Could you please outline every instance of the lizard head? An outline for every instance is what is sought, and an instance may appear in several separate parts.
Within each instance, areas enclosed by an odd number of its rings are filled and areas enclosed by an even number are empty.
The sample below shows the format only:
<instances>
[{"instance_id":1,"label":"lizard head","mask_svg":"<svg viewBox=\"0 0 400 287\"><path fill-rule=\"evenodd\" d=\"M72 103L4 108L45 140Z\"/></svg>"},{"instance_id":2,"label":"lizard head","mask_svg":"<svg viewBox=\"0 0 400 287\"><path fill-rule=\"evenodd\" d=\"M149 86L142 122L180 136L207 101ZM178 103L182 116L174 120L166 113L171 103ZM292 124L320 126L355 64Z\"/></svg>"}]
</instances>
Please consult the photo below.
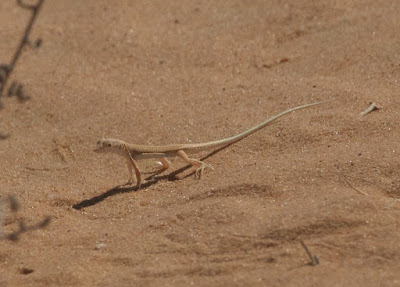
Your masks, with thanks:
<instances>
[{"instance_id":1,"label":"lizard head","mask_svg":"<svg viewBox=\"0 0 400 287\"><path fill-rule=\"evenodd\" d=\"M97 153L101 153L110 152L115 153L120 155L122 154L124 142L117 139L105 138L98 141L95 149L93 150Z\"/></svg>"}]
</instances>

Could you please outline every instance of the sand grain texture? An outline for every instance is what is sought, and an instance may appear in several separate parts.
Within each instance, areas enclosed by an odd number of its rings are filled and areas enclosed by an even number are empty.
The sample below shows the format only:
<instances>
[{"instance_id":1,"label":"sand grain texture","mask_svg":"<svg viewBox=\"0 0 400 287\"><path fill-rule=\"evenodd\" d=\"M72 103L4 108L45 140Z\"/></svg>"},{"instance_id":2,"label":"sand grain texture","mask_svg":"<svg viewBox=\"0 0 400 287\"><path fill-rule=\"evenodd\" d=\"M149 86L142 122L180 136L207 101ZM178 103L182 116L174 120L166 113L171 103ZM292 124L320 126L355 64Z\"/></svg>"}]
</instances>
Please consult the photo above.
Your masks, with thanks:
<instances>
[{"instance_id":1,"label":"sand grain texture","mask_svg":"<svg viewBox=\"0 0 400 287\"><path fill-rule=\"evenodd\" d=\"M46 228L23 233L18 241L0 241L0 286L207 286L396 286L400 284L400 201L399 113L400 45L400 2L396 1L216 1L115 1L93 0L80 1L46 0L32 31L31 39L42 38L44 43L38 50L25 49L10 79L20 81L31 98L27 103L18 103L15 98L3 98L4 109L0 111L0 132L12 135L0 142L0 198L14 195L21 204L17 213L5 213L4 232L16 230L20 219L31 225L51 215L51 223ZM98 139L106 136L140 144L165 144L209 141L234 135L290 107L332 98L336 101L291 114L240 142L216 153L205 160L216 169L207 170L202 180L194 180L189 169L177 174L173 172L185 166L177 159L172 169L149 179L140 192L118 186L127 180L126 163L114 155L98 155L92 151ZM29 16L10 0L0 2L0 61L5 64L12 56ZM299 239L318 257L321 264L312 267ZM139 162L144 171L153 171L156 166L152 161ZM360 117L371 102L375 102L380 109Z\"/></svg>"}]
</instances>

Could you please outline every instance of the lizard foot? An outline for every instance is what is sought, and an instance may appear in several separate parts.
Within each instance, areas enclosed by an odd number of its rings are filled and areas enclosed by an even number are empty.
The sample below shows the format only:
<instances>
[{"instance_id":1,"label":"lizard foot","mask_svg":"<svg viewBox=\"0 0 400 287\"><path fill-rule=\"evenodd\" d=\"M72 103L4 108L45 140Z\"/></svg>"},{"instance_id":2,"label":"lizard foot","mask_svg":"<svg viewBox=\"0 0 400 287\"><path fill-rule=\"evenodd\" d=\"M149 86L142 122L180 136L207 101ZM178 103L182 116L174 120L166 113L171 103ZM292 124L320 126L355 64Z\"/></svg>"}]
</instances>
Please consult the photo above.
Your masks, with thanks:
<instances>
[{"instance_id":1,"label":"lizard foot","mask_svg":"<svg viewBox=\"0 0 400 287\"><path fill-rule=\"evenodd\" d=\"M136 181L132 178L131 178L123 185L125 186L129 186L127 185L132 186L134 185L134 181ZM141 182L137 182L136 186L138 187L138 191L141 187L142 182L140 181Z\"/></svg>"},{"instance_id":2,"label":"lizard foot","mask_svg":"<svg viewBox=\"0 0 400 287\"><path fill-rule=\"evenodd\" d=\"M202 176L204 172L205 168L210 168L208 169L214 170L214 169L211 165L205 164L203 161L202 164L196 171L195 174L195 178L200 179L201 179Z\"/></svg>"}]
</instances>

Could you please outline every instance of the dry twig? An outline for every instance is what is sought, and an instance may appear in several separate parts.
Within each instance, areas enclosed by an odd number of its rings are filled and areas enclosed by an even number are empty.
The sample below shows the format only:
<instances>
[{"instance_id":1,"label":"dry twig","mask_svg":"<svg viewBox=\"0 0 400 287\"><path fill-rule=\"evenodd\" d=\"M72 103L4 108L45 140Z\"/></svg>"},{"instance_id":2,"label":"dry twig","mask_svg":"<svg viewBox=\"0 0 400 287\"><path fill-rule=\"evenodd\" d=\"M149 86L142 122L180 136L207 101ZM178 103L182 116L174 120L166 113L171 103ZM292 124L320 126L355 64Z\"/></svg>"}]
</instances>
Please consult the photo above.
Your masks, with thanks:
<instances>
[{"instance_id":1,"label":"dry twig","mask_svg":"<svg viewBox=\"0 0 400 287\"><path fill-rule=\"evenodd\" d=\"M306 252L310 259L311 260L310 265L315 266L319 264L319 258L315 255L313 256L309 250L308 248L303 241L303 240L300 239L300 242L302 246Z\"/></svg>"},{"instance_id":2,"label":"dry twig","mask_svg":"<svg viewBox=\"0 0 400 287\"><path fill-rule=\"evenodd\" d=\"M348 186L357 192L364 195L368 195L368 194L356 188L352 185L350 183L344 176L343 179L347 184Z\"/></svg>"},{"instance_id":3,"label":"dry twig","mask_svg":"<svg viewBox=\"0 0 400 287\"><path fill-rule=\"evenodd\" d=\"M33 45L29 41L29 35L31 31L33 24L42 5L45 0L38 0L37 5L33 5L26 4L21 0L17 0L17 4L24 9L31 10L32 14L30 19L26 27L22 38L18 47L14 54L10 63L8 64L0 64L0 99L3 95L3 92L10 76L15 67L17 60L18 60L25 45L28 45L34 48L39 46L41 42L41 39L37 39ZM29 97L25 95L22 88L22 84L17 83L13 83L10 88L8 92L8 96L15 96L21 101L26 101ZM0 109L2 108L2 104L0 100Z\"/></svg>"},{"instance_id":4,"label":"dry twig","mask_svg":"<svg viewBox=\"0 0 400 287\"><path fill-rule=\"evenodd\" d=\"M9 196L9 197L0 201L0 240L7 239L13 241L17 241L22 233L46 227L50 222L50 218L49 216L40 222L30 226L26 226L24 219L20 219L18 223L18 229L15 231L7 234L3 232L2 228L5 214L5 210L8 202L11 212L18 212L19 206L17 199L13 196Z\"/></svg>"},{"instance_id":5,"label":"dry twig","mask_svg":"<svg viewBox=\"0 0 400 287\"><path fill-rule=\"evenodd\" d=\"M371 112L379 109L376 105L376 103L375 102L371 102L369 107L361 113L361 116L364 116Z\"/></svg>"}]
</instances>

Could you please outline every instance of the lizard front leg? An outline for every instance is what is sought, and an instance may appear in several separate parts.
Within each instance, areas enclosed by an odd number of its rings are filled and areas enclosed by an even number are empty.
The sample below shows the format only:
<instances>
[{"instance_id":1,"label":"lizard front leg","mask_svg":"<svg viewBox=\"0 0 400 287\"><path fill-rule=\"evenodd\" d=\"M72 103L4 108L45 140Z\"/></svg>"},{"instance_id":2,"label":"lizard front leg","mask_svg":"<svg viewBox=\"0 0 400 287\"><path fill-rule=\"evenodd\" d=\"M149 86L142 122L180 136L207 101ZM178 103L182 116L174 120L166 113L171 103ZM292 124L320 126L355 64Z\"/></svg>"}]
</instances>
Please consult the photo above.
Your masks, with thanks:
<instances>
[{"instance_id":1,"label":"lizard front leg","mask_svg":"<svg viewBox=\"0 0 400 287\"><path fill-rule=\"evenodd\" d=\"M129 180L128 178L127 184L132 184L134 181L133 169L135 172L137 184L139 187L140 189L141 183L141 173L136 164L131 158L127 158L127 163L129 175Z\"/></svg>"},{"instance_id":2,"label":"lizard front leg","mask_svg":"<svg viewBox=\"0 0 400 287\"><path fill-rule=\"evenodd\" d=\"M132 157L127 147L125 145L124 148L127 153L127 158L126 156L129 175L128 184L132 184L134 179L133 172L133 170L135 170L136 178L138 189L140 189L141 185L141 173L138 167Z\"/></svg>"},{"instance_id":3,"label":"lizard front leg","mask_svg":"<svg viewBox=\"0 0 400 287\"><path fill-rule=\"evenodd\" d=\"M207 167L211 169L213 169L213 167L201 161L196 159L190 158L188 156L183 150L179 150L177 153L178 156L186 162L194 166L198 167L196 170L195 176L200 179L202 176L204 172L204 169Z\"/></svg>"}]
</instances>

